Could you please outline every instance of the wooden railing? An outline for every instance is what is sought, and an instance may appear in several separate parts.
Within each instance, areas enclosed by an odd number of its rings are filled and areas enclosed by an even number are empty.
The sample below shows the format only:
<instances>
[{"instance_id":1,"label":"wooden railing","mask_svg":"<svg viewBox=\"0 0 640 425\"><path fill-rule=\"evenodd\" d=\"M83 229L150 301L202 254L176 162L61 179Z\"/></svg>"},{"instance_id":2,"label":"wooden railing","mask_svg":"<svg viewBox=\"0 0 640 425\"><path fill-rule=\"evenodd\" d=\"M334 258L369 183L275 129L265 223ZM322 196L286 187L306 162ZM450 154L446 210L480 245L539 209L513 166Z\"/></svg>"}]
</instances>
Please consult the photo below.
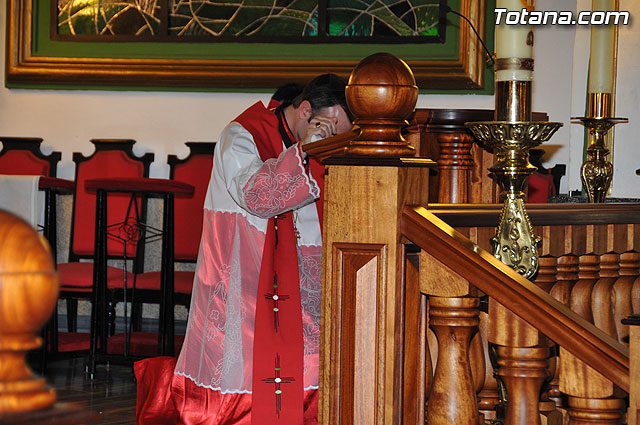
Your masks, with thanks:
<instances>
[{"instance_id":1,"label":"wooden railing","mask_svg":"<svg viewBox=\"0 0 640 425\"><path fill-rule=\"evenodd\" d=\"M500 205L431 205L427 208L406 208L400 218L400 230L406 239L420 248L419 261L407 261L405 282L403 376L403 423L424 423L425 417L428 424L469 423L492 419L502 388L494 378L489 353L491 349L498 379L506 389L508 396L506 424L562 423L562 416L567 414L571 424L593 419L598 423L622 423L630 385L629 368L628 329L619 324L622 315L634 313L631 292L640 294L638 265L640 238L640 205L533 205L527 207L536 232L543 237L540 271L535 283L526 280L486 251L498 219ZM419 407L423 403L432 407L423 412ZM556 357L556 343L561 349Z\"/></svg>"}]
</instances>

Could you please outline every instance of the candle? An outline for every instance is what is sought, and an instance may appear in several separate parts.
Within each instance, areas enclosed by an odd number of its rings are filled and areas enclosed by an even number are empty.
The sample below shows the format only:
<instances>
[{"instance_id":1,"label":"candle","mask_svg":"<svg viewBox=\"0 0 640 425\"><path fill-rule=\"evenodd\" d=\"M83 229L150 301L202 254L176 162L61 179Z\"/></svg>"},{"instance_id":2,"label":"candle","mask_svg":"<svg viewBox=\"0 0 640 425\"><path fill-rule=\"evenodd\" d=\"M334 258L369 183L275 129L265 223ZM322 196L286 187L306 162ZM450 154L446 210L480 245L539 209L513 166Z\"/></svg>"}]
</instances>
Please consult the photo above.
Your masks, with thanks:
<instances>
[{"instance_id":1,"label":"candle","mask_svg":"<svg viewBox=\"0 0 640 425\"><path fill-rule=\"evenodd\" d=\"M589 69L588 93L613 93L615 66L615 28L613 24L607 25L591 25L591 37ZM613 11L617 10L615 0L592 0L592 11Z\"/></svg>"},{"instance_id":2,"label":"candle","mask_svg":"<svg viewBox=\"0 0 640 425\"><path fill-rule=\"evenodd\" d=\"M531 25L513 24L507 24L507 22L512 23L516 21L514 12L521 13L524 8L528 11L533 11L533 0L497 0L496 9L507 9L508 12L502 14L499 21L496 26L496 56L498 60L498 64L496 72L496 81L507 81L511 80L526 81L532 80L533 48L533 33ZM500 61L500 59L510 59L507 61ZM515 57L521 61L511 59Z\"/></svg>"}]
</instances>

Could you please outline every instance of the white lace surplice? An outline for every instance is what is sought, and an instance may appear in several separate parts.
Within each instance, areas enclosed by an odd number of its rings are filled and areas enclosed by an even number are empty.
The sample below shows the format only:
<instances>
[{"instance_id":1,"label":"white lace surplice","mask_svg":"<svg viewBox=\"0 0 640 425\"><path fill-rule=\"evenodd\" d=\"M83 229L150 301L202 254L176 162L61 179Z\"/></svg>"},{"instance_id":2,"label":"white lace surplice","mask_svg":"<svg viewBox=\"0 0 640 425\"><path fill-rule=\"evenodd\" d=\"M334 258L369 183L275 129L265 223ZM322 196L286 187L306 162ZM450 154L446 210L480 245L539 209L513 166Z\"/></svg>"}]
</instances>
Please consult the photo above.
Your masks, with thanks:
<instances>
[{"instance_id":1,"label":"white lace surplice","mask_svg":"<svg viewBox=\"0 0 640 425\"><path fill-rule=\"evenodd\" d=\"M174 372L189 378L200 386L226 393L251 393L252 377L253 339L258 282L268 217L298 208L296 226L301 235L298 246L304 343L304 389L318 388L321 257L321 236L315 200L319 195L318 185L305 170L302 163L300 147L296 144L283 152L279 157L262 162L250 133L237 123L231 123L223 132L218 141L214 157L214 164L205 203L203 233L196 271L186 338Z\"/></svg>"}]
</instances>

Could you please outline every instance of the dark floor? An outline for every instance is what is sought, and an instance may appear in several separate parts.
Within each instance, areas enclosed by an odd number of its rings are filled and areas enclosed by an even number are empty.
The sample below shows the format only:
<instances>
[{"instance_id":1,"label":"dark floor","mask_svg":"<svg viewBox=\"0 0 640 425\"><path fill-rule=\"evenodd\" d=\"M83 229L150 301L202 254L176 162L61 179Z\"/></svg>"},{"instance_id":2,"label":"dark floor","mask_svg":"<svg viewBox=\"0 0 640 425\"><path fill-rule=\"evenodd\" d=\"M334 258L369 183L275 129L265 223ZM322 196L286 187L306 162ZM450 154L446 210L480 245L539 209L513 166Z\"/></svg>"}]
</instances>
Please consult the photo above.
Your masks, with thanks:
<instances>
[{"instance_id":1,"label":"dark floor","mask_svg":"<svg viewBox=\"0 0 640 425\"><path fill-rule=\"evenodd\" d=\"M132 366L114 364L97 366L97 370L93 380L89 379L84 372L84 358L79 358L52 362L47 366L46 380L57 390L59 402L75 402L84 404L89 409L99 414L101 418L97 423L105 425L128 424L135 424L136 386Z\"/></svg>"},{"instance_id":2,"label":"dark floor","mask_svg":"<svg viewBox=\"0 0 640 425\"><path fill-rule=\"evenodd\" d=\"M59 423L69 424L131 425L135 423L136 388L132 366L113 364L109 366L99 365L93 380L89 379L84 372L84 358L75 358L49 362L45 376L49 385L56 389L58 400L56 406L62 411L57 417L62 418L65 414L65 408L69 417L84 417L84 419L72 419ZM39 425L60 422L56 421L48 422L48 414L46 419L42 420L35 416L29 425ZM76 411L74 416L69 411Z\"/></svg>"}]
</instances>

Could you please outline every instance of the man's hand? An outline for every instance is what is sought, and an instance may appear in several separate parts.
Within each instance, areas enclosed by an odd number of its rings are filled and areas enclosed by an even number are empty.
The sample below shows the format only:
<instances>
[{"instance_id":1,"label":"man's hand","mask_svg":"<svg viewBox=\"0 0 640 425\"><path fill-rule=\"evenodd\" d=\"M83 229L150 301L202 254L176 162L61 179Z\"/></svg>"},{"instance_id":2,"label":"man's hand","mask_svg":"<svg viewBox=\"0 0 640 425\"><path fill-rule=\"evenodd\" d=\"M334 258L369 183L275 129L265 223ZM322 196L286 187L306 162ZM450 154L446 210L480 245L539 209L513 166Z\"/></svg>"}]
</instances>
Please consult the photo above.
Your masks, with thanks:
<instances>
[{"instance_id":1,"label":"man's hand","mask_svg":"<svg viewBox=\"0 0 640 425\"><path fill-rule=\"evenodd\" d=\"M333 136L337 134L337 118L333 117L328 117L317 115L310 119L304 136L302 142L303 144L312 142Z\"/></svg>"}]
</instances>

